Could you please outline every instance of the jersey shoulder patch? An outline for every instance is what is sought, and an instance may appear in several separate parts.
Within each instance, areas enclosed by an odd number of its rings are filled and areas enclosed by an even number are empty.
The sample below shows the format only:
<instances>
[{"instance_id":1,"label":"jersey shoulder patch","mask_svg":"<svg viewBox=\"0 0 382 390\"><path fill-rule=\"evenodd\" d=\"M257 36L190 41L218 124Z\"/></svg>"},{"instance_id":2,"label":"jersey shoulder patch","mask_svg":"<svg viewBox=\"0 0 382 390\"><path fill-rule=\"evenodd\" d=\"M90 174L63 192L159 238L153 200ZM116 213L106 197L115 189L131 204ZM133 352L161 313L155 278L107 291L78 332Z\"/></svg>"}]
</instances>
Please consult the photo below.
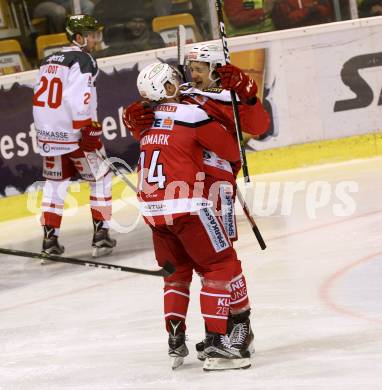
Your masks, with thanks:
<instances>
[{"instance_id":1,"label":"jersey shoulder patch","mask_svg":"<svg viewBox=\"0 0 382 390\"><path fill-rule=\"evenodd\" d=\"M180 85L179 90L182 94L183 93L191 89L192 87L193 86L189 83L185 83L185 84Z\"/></svg>"},{"instance_id":2,"label":"jersey shoulder patch","mask_svg":"<svg viewBox=\"0 0 382 390\"><path fill-rule=\"evenodd\" d=\"M223 88L215 86L216 87L209 87L202 90L202 92L210 93L214 93L218 94L222 92L223 90Z\"/></svg>"}]
</instances>

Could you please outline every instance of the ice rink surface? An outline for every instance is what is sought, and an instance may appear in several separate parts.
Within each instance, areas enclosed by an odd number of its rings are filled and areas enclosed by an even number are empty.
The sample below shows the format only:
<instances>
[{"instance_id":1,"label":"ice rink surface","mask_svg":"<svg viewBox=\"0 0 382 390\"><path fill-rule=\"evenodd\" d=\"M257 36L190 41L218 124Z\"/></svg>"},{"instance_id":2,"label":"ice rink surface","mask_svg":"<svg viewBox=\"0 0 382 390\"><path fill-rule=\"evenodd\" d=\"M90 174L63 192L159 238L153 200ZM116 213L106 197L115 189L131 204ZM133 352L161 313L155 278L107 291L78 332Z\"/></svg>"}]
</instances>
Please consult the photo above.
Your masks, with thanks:
<instances>
[{"instance_id":1,"label":"ice rink surface","mask_svg":"<svg viewBox=\"0 0 382 390\"><path fill-rule=\"evenodd\" d=\"M256 351L251 369L245 370L205 373L196 357L194 344L202 339L204 331L199 309L199 279L194 277L188 319L188 345L191 353L183 366L173 372L169 367L162 309L162 279L158 278L64 264L41 266L37 260L0 255L0 390L39 390L196 389L365 390L382 390L382 158L375 158L258 176L256 180L268 189L268 198L276 201L277 209L269 216L256 217L258 224L268 245L267 251L260 250L245 218L239 217L239 240L235 246L242 261L254 310L252 314ZM156 269L149 230L141 223L129 234L113 233L119 242L115 254L101 261ZM64 216L60 240L66 247L66 256L89 258L92 231L89 208L82 208L75 216ZM35 217L0 224L0 247L40 251L42 232ZM356 206L350 216L336 216L342 205L336 192L343 181L352 182L357 191L349 195ZM306 190L297 191L291 208L286 197L270 192L271 183L279 183L284 190L289 183L306 183ZM115 219L127 224L135 220L135 211L117 203ZM324 205L313 212L305 206L316 198L312 194L318 196L317 204ZM326 191L315 192L318 187Z\"/></svg>"}]
</instances>

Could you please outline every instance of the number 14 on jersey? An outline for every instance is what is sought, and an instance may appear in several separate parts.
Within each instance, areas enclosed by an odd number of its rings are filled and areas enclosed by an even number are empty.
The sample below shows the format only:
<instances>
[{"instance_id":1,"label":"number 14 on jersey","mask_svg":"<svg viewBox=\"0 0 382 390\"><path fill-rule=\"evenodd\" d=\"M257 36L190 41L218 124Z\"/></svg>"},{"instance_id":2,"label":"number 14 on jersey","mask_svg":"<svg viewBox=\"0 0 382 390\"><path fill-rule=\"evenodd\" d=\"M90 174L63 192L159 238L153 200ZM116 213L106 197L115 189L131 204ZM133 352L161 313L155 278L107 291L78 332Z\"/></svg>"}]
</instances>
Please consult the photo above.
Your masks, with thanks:
<instances>
[{"instance_id":1,"label":"number 14 on jersey","mask_svg":"<svg viewBox=\"0 0 382 390\"><path fill-rule=\"evenodd\" d=\"M142 151L140 154L139 163L140 172L139 185L138 184L139 191L143 191L143 182L146 178L147 183L152 184L157 184L159 190L165 188L166 177L163 172L163 164L159 163L158 164L158 160L160 155L160 150L154 150L151 157L149 164L146 165L146 152ZM147 172L147 177L145 177L145 172Z\"/></svg>"}]
</instances>

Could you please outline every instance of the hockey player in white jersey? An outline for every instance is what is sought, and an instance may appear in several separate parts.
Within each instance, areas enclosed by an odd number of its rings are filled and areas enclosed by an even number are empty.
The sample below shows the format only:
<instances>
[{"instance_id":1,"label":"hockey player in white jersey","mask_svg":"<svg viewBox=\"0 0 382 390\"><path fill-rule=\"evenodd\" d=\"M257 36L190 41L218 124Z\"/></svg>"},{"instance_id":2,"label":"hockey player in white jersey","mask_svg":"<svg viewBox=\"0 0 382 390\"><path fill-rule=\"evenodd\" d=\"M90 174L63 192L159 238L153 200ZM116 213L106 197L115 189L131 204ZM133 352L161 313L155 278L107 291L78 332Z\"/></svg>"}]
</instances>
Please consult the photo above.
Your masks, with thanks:
<instances>
[{"instance_id":1,"label":"hockey player in white jersey","mask_svg":"<svg viewBox=\"0 0 382 390\"><path fill-rule=\"evenodd\" d=\"M94 257L110 253L117 242L109 236L109 223L111 216L111 173L105 168L102 172L99 168L100 163L95 153L96 150L103 150L101 125L97 121L97 97L95 82L98 72L97 64L91 53L102 38L101 26L92 15L75 15L67 18L66 31L71 45L45 58L41 64L34 89L33 106L33 114L40 154L43 156L43 175L46 180L43 193L41 223L44 229L42 253L60 255L64 252L64 247L58 243L58 239L64 205L64 201L71 178L77 173L90 183L90 204L94 230L92 244Z\"/></svg>"}]
</instances>

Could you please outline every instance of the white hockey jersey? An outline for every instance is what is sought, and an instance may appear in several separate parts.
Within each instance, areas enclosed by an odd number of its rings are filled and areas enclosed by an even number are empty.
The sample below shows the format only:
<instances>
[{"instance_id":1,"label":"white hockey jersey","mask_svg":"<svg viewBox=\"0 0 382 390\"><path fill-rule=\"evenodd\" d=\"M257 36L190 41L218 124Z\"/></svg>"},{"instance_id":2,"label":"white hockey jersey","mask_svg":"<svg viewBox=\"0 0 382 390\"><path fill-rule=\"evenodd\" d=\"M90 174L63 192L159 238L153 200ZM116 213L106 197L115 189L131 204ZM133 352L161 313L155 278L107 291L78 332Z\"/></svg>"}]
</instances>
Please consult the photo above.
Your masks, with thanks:
<instances>
[{"instance_id":1,"label":"white hockey jersey","mask_svg":"<svg viewBox=\"0 0 382 390\"><path fill-rule=\"evenodd\" d=\"M97 98L95 84L95 80L98 74L97 64L91 55L74 46L69 46L45 58L41 64L34 89L33 106L33 115L40 154L44 156L53 156L66 154L78 149L78 142L81 136L80 129L85 126L90 125L92 121L97 121Z\"/></svg>"}]
</instances>

